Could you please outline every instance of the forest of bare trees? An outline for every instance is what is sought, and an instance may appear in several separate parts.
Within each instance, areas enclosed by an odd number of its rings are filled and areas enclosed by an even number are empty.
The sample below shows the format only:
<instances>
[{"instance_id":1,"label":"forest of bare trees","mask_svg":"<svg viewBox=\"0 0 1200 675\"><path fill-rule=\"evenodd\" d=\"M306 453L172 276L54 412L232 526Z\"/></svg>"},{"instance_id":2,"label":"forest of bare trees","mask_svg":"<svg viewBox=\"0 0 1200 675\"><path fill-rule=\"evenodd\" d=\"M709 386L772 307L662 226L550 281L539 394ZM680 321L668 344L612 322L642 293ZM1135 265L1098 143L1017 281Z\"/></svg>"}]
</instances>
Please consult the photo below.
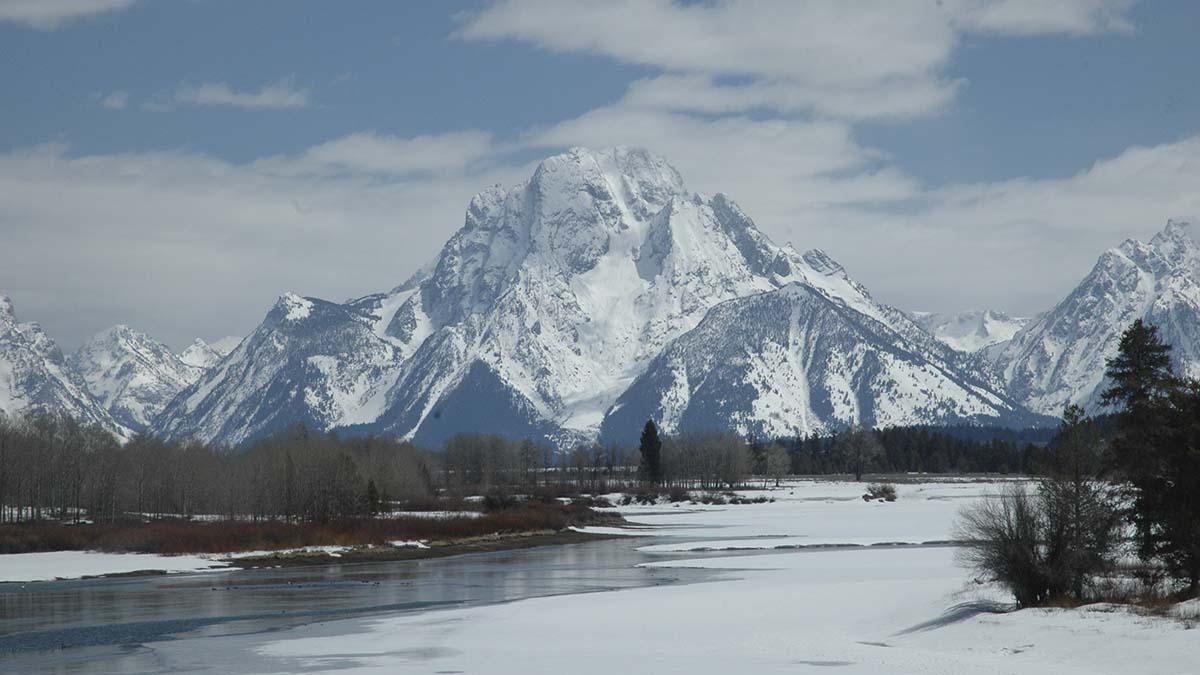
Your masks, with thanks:
<instances>
[{"instance_id":1,"label":"forest of bare trees","mask_svg":"<svg viewBox=\"0 0 1200 675\"><path fill-rule=\"evenodd\" d=\"M122 445L101 429L85 427L68 418L39 416L22 421L0 419L0 504L6 505L0 516L5 522L49 518L65 520L115 520L131 516L149 518L207 516L256 520L271 518L317 522L370 512L372 491L378 496L374 501L432 496L434 488L428 454L407 444L381 439L343 439L296 429L256 443L243 452L235 453L198 443L170 443L143 434Z\"/></svg>"}]
</instances>

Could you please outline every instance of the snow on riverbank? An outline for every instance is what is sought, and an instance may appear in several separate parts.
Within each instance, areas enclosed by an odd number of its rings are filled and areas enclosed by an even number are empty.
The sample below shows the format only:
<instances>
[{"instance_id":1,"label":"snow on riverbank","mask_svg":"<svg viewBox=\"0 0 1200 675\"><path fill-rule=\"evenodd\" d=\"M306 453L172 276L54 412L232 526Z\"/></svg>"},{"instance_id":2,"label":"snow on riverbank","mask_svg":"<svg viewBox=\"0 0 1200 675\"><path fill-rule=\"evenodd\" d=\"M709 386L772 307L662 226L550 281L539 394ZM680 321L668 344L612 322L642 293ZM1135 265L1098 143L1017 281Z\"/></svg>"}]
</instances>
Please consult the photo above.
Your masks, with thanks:
<instances>
[{"instance_id":1,"label":"snow on riverbank","mask_svg":"<svg viewBox=\"0 0 1200 675\"><path fill-rule=\"evenodd\" d=\"M68 551L0 555L0 582L23 582L55 580L148 571L161 571L167 573L201 572L228 569L228 564L201 556L177 556Z\"/></svg>"},{"instance_id":2,"label":"snow on riverbank","mask_svg":"<svg viewBox=\"0 0 1200 675\"><path fill-rule=\"evenodd\" d=\"M651 524L671 540L648 545L647 573L669 577L676 566L720 569L717 581L535 599L506 604L387 617L351 625L335 634L271 641L255 650L280 670L336 670L343 673L445 672L610 674L615 671L705 674L798 672L959 674L1186 673L1200 660L1200 638L1180 622L1140 617L1105 605L1073 610L1029 610L1002 614L1007 599L993 588L975 584L955 563L953 546L818 548L750 555L715 550L702 557L681 552L702 543L709 548L738 548L773 535L810 544L917 542L949 539L956 509L996 487L966 483L899 486L900 498L894 505L862 502L862 485L839 483L799 483L771 493L776 503L698 508L686 505L629 506L618 509L639 529Z\"/></svg>"}]
</instances>

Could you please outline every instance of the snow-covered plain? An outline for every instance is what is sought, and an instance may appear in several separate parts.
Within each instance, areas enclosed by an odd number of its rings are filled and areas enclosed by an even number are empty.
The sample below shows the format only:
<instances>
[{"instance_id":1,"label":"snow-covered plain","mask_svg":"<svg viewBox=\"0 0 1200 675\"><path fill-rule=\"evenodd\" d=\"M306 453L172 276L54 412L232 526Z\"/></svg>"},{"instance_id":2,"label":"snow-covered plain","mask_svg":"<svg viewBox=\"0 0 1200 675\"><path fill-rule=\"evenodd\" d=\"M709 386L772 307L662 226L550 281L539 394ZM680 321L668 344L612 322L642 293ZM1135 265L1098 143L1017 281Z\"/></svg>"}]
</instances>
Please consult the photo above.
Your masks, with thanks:
<instances>
[{"instance_id":1,"label":"snow-covered plain","mask_svg":"<svg viewBox=\"0 0 1200 675\"><path fill-rule=\"evenodd\" d=\"M373 673L414 672L530 673L795 673L800 672L877 673L1192 673L1200 659L1200 637L1181 622L1139 616L1108 606L999 613L1007 599L994 588L977 584L955 564L955 548L943 545L824 547L753 555L726 550L697 555L678 552L701 545L709 549L764 548L783 542L813 545L915 543L950 539L958 508L997 486L977 483L899 485L899 501L889 504L862 502L860 484L804 482L769 492L775 503L708 507L662 505L620 507L639 535L650 525L671 541L646 545L655 559L643 565L667 578L679 566L719 569L717 581L535 599L507 604L388 617L326 635L280 639L258 646L258 656L292 670Z\"/></svg>"},{"instance_id":2,"label":"snow-covered plain","mask_svg":"<svg viewBox=\"0 0 1200 675\"><path fill-rule=\"evenodd\" d=\"M151 570L175 573L210 571L217 569L228 569L228 564L208 557L183 555L178 556L69 551L0 555L0 582L16 582L47 581L59 579L76 579L82 577L132 573Z\"/></svg>"}]
</instances>

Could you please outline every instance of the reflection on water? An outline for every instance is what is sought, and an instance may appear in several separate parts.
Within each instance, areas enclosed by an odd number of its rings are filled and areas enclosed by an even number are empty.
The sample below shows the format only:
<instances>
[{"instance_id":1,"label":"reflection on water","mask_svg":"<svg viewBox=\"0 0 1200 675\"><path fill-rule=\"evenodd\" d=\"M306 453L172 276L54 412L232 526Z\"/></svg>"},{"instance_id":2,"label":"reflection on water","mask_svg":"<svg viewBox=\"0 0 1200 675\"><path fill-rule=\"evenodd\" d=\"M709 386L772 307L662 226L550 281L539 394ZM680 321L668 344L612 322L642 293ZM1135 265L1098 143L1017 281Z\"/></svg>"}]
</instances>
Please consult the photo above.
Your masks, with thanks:
<instances>
[{"instance_id":1,"label":"reflection on water","mask_svg":"<svg viewBox=\"0 0 1200 675\"><path fill-rule=\"evenodd\" d=\"M698 570L654 570L635 567L648 558L634 550L647 540L620 539L419 561L335 564L325 566L224 572L187 576L128 578L0 585L0 672L167 672L212 667L220 658L203 658L203 648L232 638L331 620L393 612L412 612L452 606L490 604L541 596L647 586L706 576ZM169 651L188 663L163 663L154 644L171 639Z\"/></svg>"}]
</instances>

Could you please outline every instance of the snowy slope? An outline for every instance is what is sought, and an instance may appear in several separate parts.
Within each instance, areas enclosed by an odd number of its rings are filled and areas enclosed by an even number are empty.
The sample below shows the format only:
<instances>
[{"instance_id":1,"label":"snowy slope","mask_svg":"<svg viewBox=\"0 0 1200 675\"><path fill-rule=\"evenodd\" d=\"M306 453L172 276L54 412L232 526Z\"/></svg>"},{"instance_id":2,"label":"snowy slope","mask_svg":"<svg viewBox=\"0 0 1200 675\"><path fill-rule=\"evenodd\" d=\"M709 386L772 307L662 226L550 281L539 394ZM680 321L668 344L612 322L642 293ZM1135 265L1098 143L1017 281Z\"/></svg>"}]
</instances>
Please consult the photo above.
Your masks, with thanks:
<instances>
[{"instance_id":1,"label":"snowy slope","mask_svg":"<svg viewBox=\"0 0 1200 675\"><path fill-rule=\"evenodd\" d=\"M200 338L196 338L193 343L183 350L179 355L179 360L189 366L207 370L213 367L223 358L236 349L242 338L226 337L211 343L207 342Z\"/></svg>"},{"instance_id":2,"label":"snowy slope","mask_svg":"<svg viewBox=\"0 0 1200 675\"><path fill-rule=\"evenodd\" d=\"M156 422L156 430L171 438L193 437L236 445L299 423L322 431L340 425L348 413L357 409L387 372L400 362L392 346L375 335L371 317L355 307L289 294L280 297L261 325L240 343L237 348L171 401Z\"/></svg>"},{"instance_id":3,"label":"snowy slope","mask_svg":"<svg viewBox=\"0 0 1200 675\"><path fill-rule=\"evenodd\" d=\"M1159 327L1162 338L1173 346L1176 363L1183 374L1200 377L1200 246L1197 242L1195 228L1184 222L1172 221L1148 243L1129 240L1103 254L1087 277L1057 306L1026 325L1009 343L988 350L1003 375L1011 395L1032 409L1048 414L1060 414L1067 403L1080 404L1093 411L1098 410L1106 360L1116 353L1120 335L1136 319L1141 318Z\"/></svg>"},{"instance_id":4,"label":"snowy slope","mask_svg":"<svg viewBox=\"0 0 1200 675\"><path fill-rule=\"evenodd\" d=\"M509 189L496 186L479 193L468 205L464 226L448 241L435 261L399 288L339 305L295 297L288 303L308 303L322 318L281 321L288 311L277 306L261 327L165 412L158 427L169 434L238 443L298 421L323 429L342 427L354 432L394 434L432 445L462 431L488 431L514 436L540 436L561 443L595 439L606 412L671 341L693 329L716 305L797 284L853 313L854 321L876 321L912 349L954 369L960 381L972 366L898 310L873 302L866 290L819 250L804 253L772 243L728 197L688 192L679 173L662 159L636 149L589 150L577 148L542 161L530 179Z\"/></svg>"},{"instance_id":5,"label":"snowy slope","mask_svg":"<svg viewBox=\"0 0 1200 675\"><path fill-rule=\"evenodd\" d=\"M69 358L68 365L82 378L93 397L120 424L134 431L147 431L154 419L178 393L198 380L206 368L187 364L166 346L127 326L119 325L98 333Z\"/></svg>"},{"instance_id":6,"label":"snowy slope","mask_svg":"<svg viewBox=\"0 0 1200 675\"><path fill-rule=\"evenodd\" d=\"M940 340L956 350L970 353L977 352L992 345L1010 340L1031 319L1025 318L1015 318L1001 312L990 310L970 310L962 312L946 313L914 312L910 313L916 322Z\"/></svg>"},{"instance_id":7,"label":"snowy slope","mask_svg":"<svg viewBox=\"0 0 1200 675\"><path fill-rule=\"evenodd\" d=\"M40 413L63 414L88 424L96 424L123 437L128 433L90 395L83 380L69 368L61 351L35 322L22 323L17 321L11 302L6 296L0 296L0 414L15 416Z\"/></svg>"},{"instance_id":8,"label":"snowy slope","mask_svg":"<svg viewBox=\"0 0 1200 675\"><path fill-rule=\"evenodd\" d=\"M998 391L959 354L932 351L886 324L804 283L794 283L778 290L730 301L713 309L699 326L670 344L617 402L602 427L602 440L633 444L643 421L653 417L667 432L732 429L743 435L774 436L831 432L850 425L887 426L933 423L1031 424L1038 422Z\"/></svg>"}]
</instances>

